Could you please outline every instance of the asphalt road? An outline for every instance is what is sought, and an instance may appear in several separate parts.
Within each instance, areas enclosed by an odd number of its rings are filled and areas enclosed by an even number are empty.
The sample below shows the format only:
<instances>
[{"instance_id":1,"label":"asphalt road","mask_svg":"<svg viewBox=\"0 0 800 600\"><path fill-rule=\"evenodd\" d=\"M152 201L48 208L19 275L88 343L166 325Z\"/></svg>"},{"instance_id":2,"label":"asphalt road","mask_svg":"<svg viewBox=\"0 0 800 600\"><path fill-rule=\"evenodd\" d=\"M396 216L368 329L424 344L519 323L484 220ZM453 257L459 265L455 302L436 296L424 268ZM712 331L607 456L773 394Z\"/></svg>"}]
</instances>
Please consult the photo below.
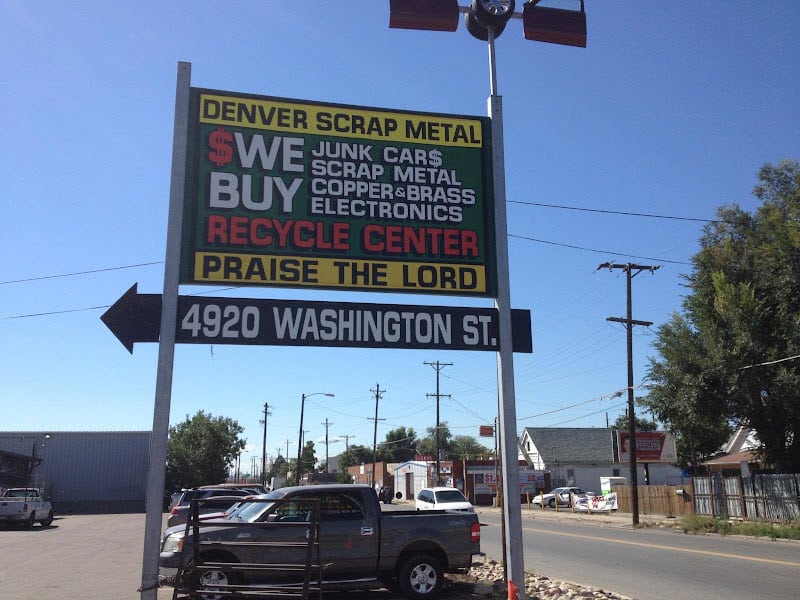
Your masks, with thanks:
<instances>
[{"instance_id":1,"label":"asphalt road","mask_svg":"<svg viewBox=\"0 0 800 600\"><path fill-rule=\"evenodd\" d=\"M629 515L579 515L548 510L542 511L523 511L523 549L526 570L552 578L610 590L640 600L683 600L712 599L739 600L800 598L800 542L713 535L687 535L670 527L674 522L663 518L642 517L642 522L659 521L668 526L633 529ZM502 555L500 517L498 510L479 510L482 524L482 550L495 559Z\"/></svg>"},{"instance_id":2,"label":"asphalt road","mask_svg":"<svg viewBox=\"0 0 800 600\"><path fill-rule=\"evenodd\" d=\"M523 536L526 569L551 578L599 587L642 600L690 600L702 599L748 600L800 598L800 543L735 537L693 536L658 528L632 529L628 516L577 516L571 514L523 510ZM118 515L72 515L57 517L50 528L0 528L0 598L13 600L139 600L145 514ZM480 510L483 550L495 558L501 556L499 510ZM385 591L346 595L346 600L395 600L395 595ZM168 587L159 590L158 600L171 600L173 589ZM325 594L332 600L345 600L343 594ZM445 600L458 599L458 594L447 594Z\"/></svg>"}]
</instances>

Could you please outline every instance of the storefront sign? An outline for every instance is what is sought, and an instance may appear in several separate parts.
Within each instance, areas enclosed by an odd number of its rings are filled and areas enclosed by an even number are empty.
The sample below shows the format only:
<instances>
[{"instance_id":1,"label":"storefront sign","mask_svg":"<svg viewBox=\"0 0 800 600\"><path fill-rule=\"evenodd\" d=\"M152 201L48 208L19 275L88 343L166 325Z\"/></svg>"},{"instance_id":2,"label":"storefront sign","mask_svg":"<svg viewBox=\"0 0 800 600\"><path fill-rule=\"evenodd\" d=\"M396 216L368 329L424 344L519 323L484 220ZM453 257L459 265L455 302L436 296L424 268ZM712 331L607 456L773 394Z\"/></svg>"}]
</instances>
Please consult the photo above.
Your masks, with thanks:
<instances>
[{"instance_id":1,"label":"storefront sign","mask_svg":"<svg viewBox=\"0 0 800 600\"><path fill-rule=\"evenodd\" d=\"M496 290L489 118L398 111L303 101L192 88L181 262L181 284L223 284L464 295L492 297Z\"/></svg>"}]
</instances>

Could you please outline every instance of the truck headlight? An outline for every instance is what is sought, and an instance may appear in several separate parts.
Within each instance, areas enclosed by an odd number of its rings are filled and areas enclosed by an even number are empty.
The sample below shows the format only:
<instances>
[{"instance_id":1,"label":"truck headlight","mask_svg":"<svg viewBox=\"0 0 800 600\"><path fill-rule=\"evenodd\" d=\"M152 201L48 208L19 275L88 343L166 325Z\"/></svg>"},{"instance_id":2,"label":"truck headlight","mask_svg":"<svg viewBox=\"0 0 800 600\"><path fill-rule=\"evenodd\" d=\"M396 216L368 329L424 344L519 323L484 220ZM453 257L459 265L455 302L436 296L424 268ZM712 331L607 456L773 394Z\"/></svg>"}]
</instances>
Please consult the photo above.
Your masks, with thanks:
<instances>
[{"instance_id":1,"label":"truck headlight","mask_svg":"<svg viewBox=\"0 0 800 600\"><path fill-rule=\"evenodd\" d=\"M174 533L168 536L165 540L162 547L162 552L178 553L182 551L183 547L184 538L184 534L182 533Z\"/></svg>"}]
</instances>

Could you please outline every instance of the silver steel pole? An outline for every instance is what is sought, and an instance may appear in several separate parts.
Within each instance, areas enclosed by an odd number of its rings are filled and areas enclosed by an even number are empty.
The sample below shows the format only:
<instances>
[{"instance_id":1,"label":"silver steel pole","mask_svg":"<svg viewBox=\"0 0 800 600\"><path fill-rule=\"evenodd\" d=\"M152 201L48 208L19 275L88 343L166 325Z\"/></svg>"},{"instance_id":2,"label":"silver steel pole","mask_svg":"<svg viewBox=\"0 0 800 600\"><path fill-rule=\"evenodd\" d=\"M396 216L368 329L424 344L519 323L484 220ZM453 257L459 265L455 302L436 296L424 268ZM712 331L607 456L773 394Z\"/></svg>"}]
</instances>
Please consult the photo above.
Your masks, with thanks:
<instances>
[{"instance_id":1,"label":"silver steel pole","mask_svg":"<svg viewBox=\"0 0 800 600\"><path fill-rule=\"evenodd\" d=\"M517 587L519 599L525 599L525 585L517 443L510 294L510 279L508 253L502 106L502 98L498 95L497 84L494 36L490 28L488 39L491 95L488 101L488 114L491 119L495 222L495 233L497 276L497 292L495 304L499 314L499 350L497 354L499 427L503 470L503 523L505 534L504 544L506 579Z\"/></svg>"},{"instance_id":2,"label":"silver steel pole","mask_svg":"<svg viewBox=\"0 0 800 600\"><path fill-rule=\"evenodd\" d=\"M179 62L177 72L169 208L165 265L156 385L145 508L146 514L141 589L141 600L157 600L159 544L161 531L171 396L176 331L182 222L188 130L191 63Z\"/></svg>"}]
</instances>

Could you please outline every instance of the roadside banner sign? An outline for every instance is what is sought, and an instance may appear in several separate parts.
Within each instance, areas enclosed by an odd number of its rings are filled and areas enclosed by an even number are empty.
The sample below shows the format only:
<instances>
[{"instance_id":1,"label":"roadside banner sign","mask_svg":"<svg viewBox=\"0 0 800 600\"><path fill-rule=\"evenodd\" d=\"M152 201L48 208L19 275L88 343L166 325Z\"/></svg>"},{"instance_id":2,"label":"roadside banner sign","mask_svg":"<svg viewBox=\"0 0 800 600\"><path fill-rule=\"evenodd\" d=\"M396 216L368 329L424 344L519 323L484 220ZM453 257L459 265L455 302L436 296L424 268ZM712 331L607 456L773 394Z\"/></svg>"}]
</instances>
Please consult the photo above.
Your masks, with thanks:
<instances>
[{"instance_id":1,"label":"roadside banner sign","mask_svg":"<svg viewBox=\"0 0 800 600\"><path fill-rule=\"evenodd\" d=\"M491 123L488 117L409 112L191 88L180 278L182 284L218 284L396 292L494 297L496 290L493 190L491 175Z\"/></svg>"}]
</instances>

